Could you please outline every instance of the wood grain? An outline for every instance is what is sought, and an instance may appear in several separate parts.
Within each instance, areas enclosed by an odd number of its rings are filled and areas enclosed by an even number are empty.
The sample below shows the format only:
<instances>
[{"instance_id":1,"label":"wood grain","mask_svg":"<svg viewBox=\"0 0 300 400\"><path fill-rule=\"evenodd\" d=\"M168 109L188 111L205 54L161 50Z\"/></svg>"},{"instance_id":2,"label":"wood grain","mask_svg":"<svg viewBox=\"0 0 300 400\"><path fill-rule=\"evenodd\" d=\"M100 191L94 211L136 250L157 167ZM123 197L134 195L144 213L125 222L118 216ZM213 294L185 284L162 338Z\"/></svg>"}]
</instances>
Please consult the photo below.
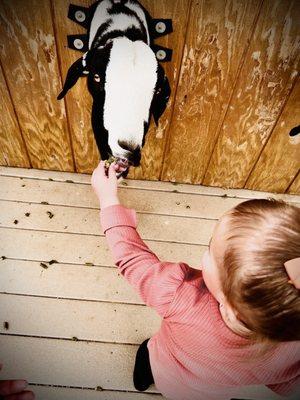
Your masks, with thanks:
<instances>
[{"instance_id":1,"label":"wood grain","mask_svg":"<svg viewBox=\"0 0 300 400\"><path fill-rule=\"evenodd\" d=\"M16 229L12 228L0 228L0 256L16 259L24 259L40 261L58 260L61 263L85 265L90 262L96 266L114 267L114 263L105 238L97 236L69 233L62 233L46 231ZM160 260L175 262L184 262L193 267L199 268L202 256L207 248L207 245L201 245L177 243L168 243L161 241L153 241L142 238L148 247L157 255Z\"/></svg>"},{"instance_id":2,"label":"wood grain","mask_svg":"<svg viewBox=\"0 0 300 400\"><path fill-rule=\"evenodd\" d=\"M281 0L267 0L263 4L251 42L228 110L204 180L205 185L232 187L240 188L244 186L250 173L280 114L296 78L300 55L299 48L299 31L300 5L299 1Z\"/></svg>"},{"instance_id":3,"label":"wood grain","mask_svg":"<svg viewBox=\"0 0 300 400\"><path fill-rule=\"evenodd\" d=\"M135 189L137 180L157 180L214 186L257 189L274 192L300 193L298 147L295 140L288 142L284 129L297 124L299 83L295 87L300 51L299 37L300 2L295 0L164 0L157 2L141 0L154 18L172 18L174 32L159 39L155 43L173 49L173 61L162 64L171 83L172 97L157 129L152 121L143 151L141 166L130 170L128 186ZM91 99L83 77L61 102L56 100L70 65L82 54L67 48L67 35L87 32L81 27L67 18L69 3L63 0L2 0L0 7L0 60L4 68L0 73L0 89L2 94L0 132L0 164L4 165L60 171L75 171L90 174L97 165L100 158L91 127ZM214 192L212 188L204 187L200 190L212 196L228 194L226 190ZM172 189L184 193L196 193L197 189L187 185ZM231 196L244 198L258 195L237 190ZM94 0L77 0L76 4L88 7ZM166 191L162 186L156 190Z\"/></svg>"},{"instance_id":4,"label":"wood grain","mask_svg":"<svg viewBox=\"0 0 300 400\"><path fill-rule=\"evenodd\" d=\"M263 198L273 197L276 199L280 199L288 202L299 203L300 199L298 195L282 194L274 194L270 192L266 192L242 189L226 189L215 187L210 187L198 185L182 184L167 182L147 181L126 179L119 183L119 188L125 187L130 190L136 189L146 191L144 199L153 191L155 192L166 193L170 192L172 193L191 194L203 196L222 197L223 199L227 198L236 198L240 199ZM4 167L0 166L0 176L15 177L19 180L26 178L33 180L63 182L67 184L79 183L86 186L89 186L91 182L91 176L87 174L72 173L57 171L48 171L33 169L29 169L9 167Z\"/></svg>"},{"instance_id":5,"label":"wood grain","mask_svg":"<svg viewBox=\"0 0 300 400\"><path fill-rule=\"evenodd\" d=\"M26 378L29 382L70 386L95 388L100 385L103 389L116 390L129 390L134 391L134 387L132 381L132 374L135 356L138 346L121 344L87 342L79 341L26 337L8 336L2 336L0 341L1 361L6 366L1 375L2 379L16 379L21 376L26 372Z\"/></svg>"},{"instance_id":6,"label":"wood grain","mask_svg":"<svg viewBox=\"0 0 300 400\"><path fill-rule=\"evenodd\" d=\"M300 137L290 137L289 133L295 126L299 125L300 119L300 80L298 79L277 123L266 146L263 150L258 161L250 175L245 186L248 189L252 189L265 190L284 193L300 170Z\"/></svg>"},{"instance_id":7,"label":"wood grain","mask_svg":"<svg viewBox=\"0 0 300 400\"><path fill-rule=\"evenodd\" d=\"M45 232L37 229L48 226L36 209L30 209L31 215L18 214L19 223L8 228L0 227L0 257L0 285L0 305L1 335L0 346L1 360L5 367L1 373L1 379L19 378L24 371L37 397L46 400L96 400L133 400L162 399L153 385L143 394L135 392L132 383L132 372L138 343L152 335L159 325L160 319L153 310L141 305L141 300L115 268L104 237L71 233ZM9 199L10 207L14 212L19 207L37 205L11 201L22 198L26 190L28 202L38 202L43 196L46 200L64 203L56 208L82 210L73 215L73 226L89 224L89 217L82 219L82 212L92 213L99 210L85 208L93 205L89 186L91 177L81 174L73 174L74 180L79 180L77 184L65 182L66 177L71 178L69 173L0 167L1 195ZM159 196L159 200L172 209L173 196L179 194L190 200L192 196L199 201L211 199L208 194L217 202L237 199L222 197L222 193L237 193L241 196L253 196L254 192L245 190L231 191L187 185L176 185L182 193L173 193L174 184L161 182L132 181L136 186L122 189L129 195L144 190L144 197ZM170 243L167 237L160 241L145 241L148 246L162 259L178 261L185 260L189 265L198 264L206 246ZM259 386L249 386L237 389L234 398L270 400L281 398L266 388ZM152 209L156 219L145 224L146 230L152 230L155 224L164 226L159 219L167 217L156 214L164 210L163 206L154 201L156 209ZM58 226L67 216L54 213L52 221L58 216ZM18 225L23 223L23 219L27 219L27 229L19 229ZM180 230L187 224L179 224L173 230ZM140 209L149 207L140 200ZM44 269L40 264L41 260L49 267ZM192 213L187 220L197 220ZM299 196L289 196L285 197L299 200ZM9 322L8 329L3 326L4 321ZM214 212L205 205L208 214ZM204 210L195 206L196 213ZM8 209L1 207L5 215ZM79 197L83 199L80 209ZM49 183L48 176L55 180ZM79 198L75 195L78 186ZM51 204L43 206L53 209ZM51 259L59 262L50 264ZM94 266L84 265L93 262ZM19 171L20 178L15 174ZM33 217L33 223L28 222Z\"/></svg>"},{"instance_id":8,"label":"wood grain","mask_svg":"<svg viewBox=\"0 0 300 400\"><path fill-rule=\"evenodd\" d=\"M57 232L63 232L90 235L103 235L99 219L99 210L83 208L15 202L0 200L0 206L2 211L0 217L0 225L3 227L14 227L18 229L28 229ZM190 244L207 245L217 220L181 217L174 216L138 213L138 229L141 236L147 240L166 241L170 243L183 243ZM31 213L28 217L24 214Z\"/></svg>"},{"instance_id":9,"label":"wood grain","mask_svg":"<svg viewBox=\"0 0 300 400\"><path fill-rule=\"evenodd\" d=\"M242 200L238 198L205 195L205 196L183 193L170 193L149 191L145 195L145 190L131 189L123 186L118 189L119 199L124 206L135 209L138 213L141 212L149 214L154 214L211 219L218 219L224 213L231 208L239 204ZM65 182L57 182L27 179L22 179L0 176L0 199L34 203L40 203L46 200L48 204L57 205L64 205L83 208L88 208L99 209L99 202L90 186Z\"/></svg>"},{"instance_id":10,"label":"wood grain","mask_svg":"<svg viewBox=\"0 0 300 400\"><path fill-rule=\"evenodd\" d=\"M6 166L25 167L30 168L30 164L22 135L18 123L11 99L5 80L1 65L0 68L0 94L1 98L0 107L0 113L1 117L0 122L0 164Z\"/></svg>"},{"instance_id":11,"label":"wood grain","mask_svg":"<svg viewBox=\"0 0 300 400\"><path fill-rule=\"evenodd\" d=\"M131 304L144 304L141 298L131 285L121 276L116 267L105 267L58 263L49 264L50 259L46 258L48 254L45 253L40 261L24 260L19 260L15 258L20 255L15 253L14 259L0 259L0 271L1 275L0 286L0 292L10 293L24 295L40 296L67 299L86 300L112 302ZM42 261L48 268L43 268L40 264ZM32 248L36 244L32 242Z\"/></svg>"},{"instance_id":12,"label":"wood grain","mask_svg":"<svg viewBox=\"0 0 300 400\"><path fill-rule=\"evenodd\" d=\"M298 173L298 174L295 178L295 179L292 183L290 187L287 189L287 193L292 194L299 194L300 192L300 173Z\"/></svg>"},{"instance_id":13,"label":"wood grain","mask_svg":"<svg viewBox=\"0 0 300 400\"><path fill-rule=\"evenodd\" d=\"M172 124L170 128L170 139L164 162L161 180L192 183L201 183L221 124L230 98L243 54L248 44L253 26L261 1L246 0L234 1L217 0L209 1L203 0L199 1L193 0L186 43L184 49L183 58Z\"/></svg>"},{"instance_id":14,"label":"wood grain","mask_svg":"<svg viewBox=\"0 0 300 400\"><path fill-rule=\"evenodd\" d=\"M57 103L56 96L60 87L60 82L49 0L16 0L12 1L4 0L1 3L0 24L0 52L1 60L7 79L9 88L18 117L32 166L36 168L56 170L73 171L73 162L67 125L65 119L65 108L63 103Z\"/></svg>"},{"instance_id":15,"label":"wood grain","mask_svg":"<svg viewBox=\"0 0 300 400\"><path fill-rule=\"evenodd\" d=\"M0 321L9 321L10 327L9 334L23 334L27 336L38 336L71 339L75 337L80 340L90 340L100 342L106 342L140 344L146 337L153 336L159 328L161 320L157 313L152 309L143 305L125 304L106 302L84 301L49 298L42 298L34 296L27 296L8 294L0 294ZM7 333L4 326L0 323L0 334Z\"/></svg>"},{"instance_id":16,"label":"wood grain","mask_svg":"<svg viewBox=\"0 0 300 400\"><path fill-rule=\"evenodd\" d=\"M100 157L93 134L91 123L91 113L92 99L86 87L86 78L80 78L76 84L68 93L64 99L59 101L62 105L65 101L67 112L67 116L65 116L68 120L74 153L75 167L77 172L84 173L92 173L93 169L99 164ZM59 83L58 92L54 95L58 95L66 78L67 72L72 63L82 56L82 53L68 48L67 43L67 35L76 34L82 34L87 33L85 29L71 20L67 16L70 2L63 0L51 0L54 20L55 32L58 56L60 64L60 70L62 77L62 83ZM90 0L83 0L71 3L85 7L89 7L94 2Z\"/></svg>"},{"instance_id":17,"label":"wood grain","mask_svg":"<svg viewBox=\"0 0 300 400\"><path fill-rule=\"evenodd\" d=\"M153 393L158 392L153 385L143 394L134 393L132 382L132 375L135 355L138 346L122 344L99 343L42 338L6 335L2 337L0 347L3 363L5 367L2 373L3 379L18 379L25 370L28 381L36 384L53 385L58 385L70 387L95 389L99 386L105 390L100 393L94 390L97 396L85 396L86 390L81 397L73 397L74 389L62 388L50 388L55 391L56 397L40 397L44 400L90 399L117 400L152 400L165 398ZM281 400L281 397L262 385L251 385L237 388L234 394L235 398L267 400ZM106 397L107 390L122 390L117 392ZM288 400L298 400L297 393L286 398ZM130 390L129 397L123 397L123 390ZM72 390L72 396L65 397L65 391ZM40 393L47 393L48 388Z\"/></svg>"}]
</instances>

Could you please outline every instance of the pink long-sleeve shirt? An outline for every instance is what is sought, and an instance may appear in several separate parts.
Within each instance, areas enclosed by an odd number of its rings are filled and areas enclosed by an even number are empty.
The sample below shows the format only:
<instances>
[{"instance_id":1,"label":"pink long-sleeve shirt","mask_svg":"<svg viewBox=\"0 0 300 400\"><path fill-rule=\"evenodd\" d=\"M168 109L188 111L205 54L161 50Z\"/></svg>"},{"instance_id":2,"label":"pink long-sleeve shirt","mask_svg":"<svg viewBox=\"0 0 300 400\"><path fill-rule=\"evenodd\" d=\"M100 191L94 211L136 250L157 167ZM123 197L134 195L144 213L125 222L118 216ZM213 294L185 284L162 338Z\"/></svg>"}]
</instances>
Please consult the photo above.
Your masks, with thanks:
<instances>
[{"instance_id":1,"label":"pink long-sleeve shirt","mask_svg":"<svg viewBox=\"0 0 300 400\"><path fill-rule=\"evenodd\" d=\"M260 358L255 359L256 351L247 341L230 330L223 321L216 301L205 286L201 273L191 268L183 262L178 263L162 261L150 250L137 233L137 220L135 211L118 204L102 209L100 213L101 224L115 263L121 273L138 292L146 305L154 308L162 318L160 330L148 342L151 368L157 389L168 399L177 400L208 400L231 399L238 395L238 387L249 385L265 385L279 394L283 395L298 392L300 384L300 342L281 343L272 351Z\"/></svg>"}]
</instances>

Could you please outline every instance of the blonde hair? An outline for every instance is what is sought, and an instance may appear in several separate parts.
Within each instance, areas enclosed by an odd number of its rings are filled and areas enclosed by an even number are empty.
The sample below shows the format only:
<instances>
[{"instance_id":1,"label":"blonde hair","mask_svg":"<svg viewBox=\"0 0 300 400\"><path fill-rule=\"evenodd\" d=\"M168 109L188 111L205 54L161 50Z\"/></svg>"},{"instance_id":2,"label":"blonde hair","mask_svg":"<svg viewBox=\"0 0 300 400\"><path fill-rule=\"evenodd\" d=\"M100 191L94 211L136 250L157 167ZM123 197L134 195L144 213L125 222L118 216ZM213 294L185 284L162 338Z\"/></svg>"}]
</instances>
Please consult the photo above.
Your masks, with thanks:
<instances>
[{"instance_id":1,"label":"blonde hair","mask_svg":"<svg viewBox=\"0 0 300 400\"><path fill-rule=\"evenodd\" d=\"M255 341L273 344L279 342L300 340L300 300L299 291L290 283L284 265L286 261L300 256L300 210L295 206L272 199L247 200L227 212L225 217L228 221L228 230L225 238L227 247L220 270L222 288L227 301L236 312L238 318L246 328L247 332L244 336Z\"/></svg>"}]
</instances>

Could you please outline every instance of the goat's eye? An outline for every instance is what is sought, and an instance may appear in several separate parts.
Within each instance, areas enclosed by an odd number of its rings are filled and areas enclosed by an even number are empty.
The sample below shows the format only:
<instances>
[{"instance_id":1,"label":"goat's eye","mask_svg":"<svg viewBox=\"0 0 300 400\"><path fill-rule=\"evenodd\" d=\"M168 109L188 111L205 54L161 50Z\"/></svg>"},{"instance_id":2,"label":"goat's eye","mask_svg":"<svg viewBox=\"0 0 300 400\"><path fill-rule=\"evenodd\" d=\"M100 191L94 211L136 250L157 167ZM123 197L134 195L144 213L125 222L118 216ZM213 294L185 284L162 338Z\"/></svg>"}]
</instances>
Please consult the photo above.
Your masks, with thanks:
<instances>
[{"instance_id":1,"label":"goat's eye","mask_svg":"<svg viewBox=\"0 0 300 400\"><path fill-rule=\"evenodd\" d=\"M101 80L99 75L97 74L95 74L94 77L94 81L96 82L100 82L100 80Z\"/></svg>"}]
</instances>

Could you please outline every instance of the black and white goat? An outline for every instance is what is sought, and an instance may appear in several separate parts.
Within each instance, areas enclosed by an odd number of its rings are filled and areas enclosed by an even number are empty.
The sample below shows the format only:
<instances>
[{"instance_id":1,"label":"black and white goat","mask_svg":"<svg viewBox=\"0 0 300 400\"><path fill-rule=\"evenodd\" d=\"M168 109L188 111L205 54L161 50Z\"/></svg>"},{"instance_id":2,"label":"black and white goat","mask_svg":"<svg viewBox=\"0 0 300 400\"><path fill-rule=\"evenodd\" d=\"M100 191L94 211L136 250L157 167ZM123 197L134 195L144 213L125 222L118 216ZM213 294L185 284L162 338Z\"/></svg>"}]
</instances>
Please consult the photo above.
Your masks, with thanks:
<instances>
[{"instance_id":1,"label":"black and white goat","mask_svg":"<svg viewBox=\"0 0 300 400\"><path fill-rule=\"evenodd\" d=\"M63 98L67 92L77 81L79 77L86 75L87 79L88 89L93 98L92 117L92 125L97 145L103 160L107 159L111 155L117 158L122 172L117 175L127 177L129 165L140 166L141 150L145 142L145 136L149 127L151 114L157 124L166 107L170 94L170 88L168 80L153 51L150 46L151 42L148 25L149 15L137 0L100 0L94 4L89 26L89 40L88 51L69 68L63 89L57 99Z\"/></svg>"}]
</instances>

